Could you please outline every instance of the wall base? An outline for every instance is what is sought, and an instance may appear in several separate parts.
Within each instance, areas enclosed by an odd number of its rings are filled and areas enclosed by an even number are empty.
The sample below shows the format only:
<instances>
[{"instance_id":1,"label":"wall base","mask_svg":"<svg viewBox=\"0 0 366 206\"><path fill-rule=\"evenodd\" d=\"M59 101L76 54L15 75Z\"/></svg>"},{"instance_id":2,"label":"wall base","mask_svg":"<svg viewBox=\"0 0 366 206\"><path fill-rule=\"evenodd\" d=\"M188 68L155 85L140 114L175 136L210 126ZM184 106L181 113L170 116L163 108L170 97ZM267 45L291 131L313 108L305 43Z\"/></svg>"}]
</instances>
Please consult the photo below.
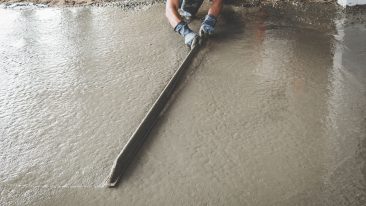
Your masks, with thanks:
<instances>
[{"instance_id":1,"label":"wall base","mask_svg":"<svg viewBox=\"0 0 366 206\"><path fill-rule=\"evenodd\" d=\"M366 0L337 0L338 4L339 4L344 7L349 6L362 5L366 5Z\"/></svg>"}]
</instances>

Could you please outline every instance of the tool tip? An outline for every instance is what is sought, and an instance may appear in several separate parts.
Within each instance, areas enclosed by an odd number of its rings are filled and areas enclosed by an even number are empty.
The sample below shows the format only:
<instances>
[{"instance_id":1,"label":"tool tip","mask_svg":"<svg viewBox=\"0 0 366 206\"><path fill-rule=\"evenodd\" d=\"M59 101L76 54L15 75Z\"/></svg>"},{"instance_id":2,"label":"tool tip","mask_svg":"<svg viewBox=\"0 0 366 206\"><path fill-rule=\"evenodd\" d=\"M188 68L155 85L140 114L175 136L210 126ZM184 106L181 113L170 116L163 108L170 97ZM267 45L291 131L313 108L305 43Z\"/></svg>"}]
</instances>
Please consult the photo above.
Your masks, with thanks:
<instances>
[{"instance_id":1,"label":"tool tip","mask_svg":"<svg viewBox=\"0 0 366 206\"><path fill-rule=\"evenodd\" d=\"M117 176L115 171L114 170L107 180L105 184L106 187L109 188L114 188L118 186L119 180L120 179L118 175Z\"/></svg>"},{"instance_id":2,"label":"tool tip","mask_svg":"<svg viewBox=\"0 0 366 206\"><path fill-rule=\"evenodd\" d=\"M111 182L113 183L107 182L105 186L108 188L115 188L116 187L116 183Z\"/></svg>"}]
</instances>

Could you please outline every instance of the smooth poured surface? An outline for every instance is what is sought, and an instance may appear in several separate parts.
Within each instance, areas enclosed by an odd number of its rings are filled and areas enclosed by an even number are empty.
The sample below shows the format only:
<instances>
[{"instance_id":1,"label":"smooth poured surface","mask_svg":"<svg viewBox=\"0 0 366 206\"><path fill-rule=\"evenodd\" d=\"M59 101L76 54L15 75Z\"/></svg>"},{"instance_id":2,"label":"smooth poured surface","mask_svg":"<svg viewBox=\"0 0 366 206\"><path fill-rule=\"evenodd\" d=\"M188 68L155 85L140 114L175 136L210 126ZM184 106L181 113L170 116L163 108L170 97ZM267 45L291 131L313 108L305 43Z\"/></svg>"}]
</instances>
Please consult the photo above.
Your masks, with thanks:
<instances>
[{"instance_id":1,"label":"smooth poured surface","mask_svg":"<svg viewBox=\"0 0 366 206\"><path fill-rule=\"evenodd\" d=\"M197 56L177 93L117 189L100 188L114 159L186 53L179 36L173 33L164 18L162 4L143 11L126 13L116 8L43 9L15 11L0 10L0 97L1 161L0 174L1 202L11 205L122 205L364 205L366 201L365 162L366 140L366 27L360 23L346 24L347 16L340 16L330 20L322 29L294 22L289 18L276 15L277 10L263 9L245 13L244 9L227 7L217 26L217 35L208 42ZM195 21L193 28L197 28L199 21Z\"/></svg>"},{"instance_id":2,"label":"smooth poured surface","mask_svg":"<svg viewBox=\"0 0 366 206\"><path fill-rule=\"evenodd\" d=\"M0 179L3 183L15 185L60 186L92 186L101 185L118 151L127 140L178 65L179 51L184 54L184 49L176 47L166 50L167 46L173 43L174 37L169 41L158 41L172 35L149 25L154 11L142 17L133 13L129 15L116 9L104 9L76 8L74 9L43 9L15 11L11 10L1 10L0 31L1 86L0 90L1 114L1 162ZM156 20L164 24L163 17ZM151 37L150 32L161 35Z\"/></svg>"}]
</instances>

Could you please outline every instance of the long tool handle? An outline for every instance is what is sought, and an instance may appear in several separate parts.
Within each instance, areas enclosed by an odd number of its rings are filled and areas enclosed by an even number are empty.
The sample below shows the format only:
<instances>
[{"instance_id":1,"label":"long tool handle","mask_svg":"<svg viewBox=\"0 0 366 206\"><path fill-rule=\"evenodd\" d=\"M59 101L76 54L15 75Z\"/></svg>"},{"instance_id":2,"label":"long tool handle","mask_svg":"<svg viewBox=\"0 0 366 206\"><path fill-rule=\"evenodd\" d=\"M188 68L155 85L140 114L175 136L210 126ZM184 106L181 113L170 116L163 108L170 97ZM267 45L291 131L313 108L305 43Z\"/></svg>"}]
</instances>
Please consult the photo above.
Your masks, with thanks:
<instances>
[{"instance_id":1,"label":"long tool handle","mask_svg":"<svg viewBox=\"0 0 366 206\"><path fill-rule=\"evenodd\" d=\"M107 187L116 187L118 184L124 171L125 171L133 159L135 155L141 147L147 136L150 131L156 122L161 112L164 108L168 101L185 70L198 50L199 46L195 46L189 53L168 83L146 115L137 128L114 162L112 169L107 182Z\"/></svg>"}]
</instances>

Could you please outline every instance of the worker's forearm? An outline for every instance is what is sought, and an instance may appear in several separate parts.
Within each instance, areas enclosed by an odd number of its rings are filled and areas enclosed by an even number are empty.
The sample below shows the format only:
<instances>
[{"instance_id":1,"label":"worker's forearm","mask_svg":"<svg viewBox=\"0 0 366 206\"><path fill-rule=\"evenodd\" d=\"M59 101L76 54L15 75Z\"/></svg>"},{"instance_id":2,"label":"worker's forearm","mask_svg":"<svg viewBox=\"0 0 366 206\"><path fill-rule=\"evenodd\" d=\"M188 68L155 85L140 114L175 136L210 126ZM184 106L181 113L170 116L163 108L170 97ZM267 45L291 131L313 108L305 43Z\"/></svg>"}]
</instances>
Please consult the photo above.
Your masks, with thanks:
<instances>
[{"instance_id":1,"label":"worker's forearm","mask_svg":"<svg viewBox=\"0 0 366 206\"><path fill-rule=\"evenodd\" d=\"M208 14L213 16L218 17L221 12L223 5L223 0L212 0L212 3L210 8L208 12Z\"/></svg>"},{"instance_id":2,"label":"worker's forearm","mask_svg":"<svg viewBox=\"0 0 366 206\"><path fill-rule=\"evenodd\" d=\"M166 14L165 14L169 22L174 29L178 23L182 21L182 19L179 13L178 12L178 1L176 0L167 0L166 7Z\"/></svg>"}]
</instances>

